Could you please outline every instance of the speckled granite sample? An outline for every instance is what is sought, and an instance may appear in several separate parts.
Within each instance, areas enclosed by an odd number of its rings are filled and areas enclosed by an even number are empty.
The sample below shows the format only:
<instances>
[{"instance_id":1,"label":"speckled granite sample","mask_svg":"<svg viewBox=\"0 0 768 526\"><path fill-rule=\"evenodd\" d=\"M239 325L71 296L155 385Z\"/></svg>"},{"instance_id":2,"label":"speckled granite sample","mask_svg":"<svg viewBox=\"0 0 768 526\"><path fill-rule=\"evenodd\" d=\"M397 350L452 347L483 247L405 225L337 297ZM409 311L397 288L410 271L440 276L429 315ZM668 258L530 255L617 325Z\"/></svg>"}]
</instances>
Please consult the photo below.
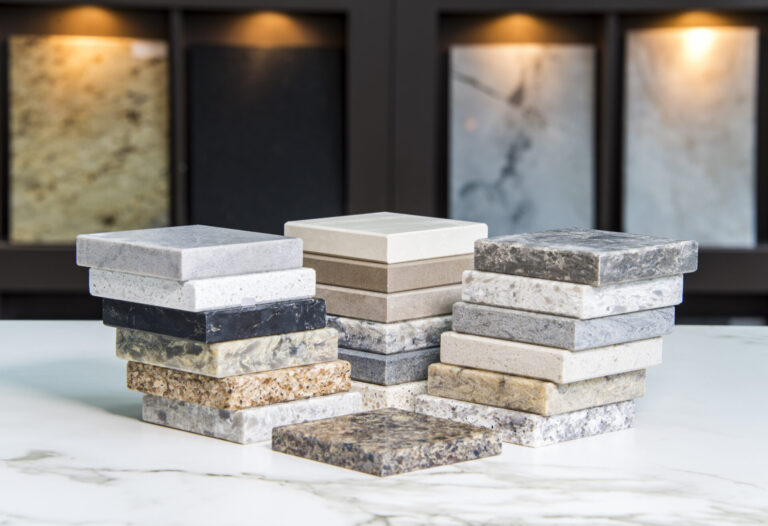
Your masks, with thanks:
<instances>
[{"instance_id":1,"label":"speckled granite sample","mask_svg":"<svg viewBox=\"0 0 768 526\"><path fill-rule=\"evenodd\" d=\"M137 274L181 281L298 268L302 266L302 243L300 239L262 233L200 225L188 225L162 228L77 235L77 265Z\"/></svg>"},{"instance_id":2,"label":"speckled granite sample","mask_svg":"<svg viewBox=\"0 0 768 526\"><path fill-rule=\"evenodd\" d=\"M337 332L330 328L214 343L204 343L135 330L118 328L116 339L117 358L219 378L336 360L338 356Z\"/></svg>"},{"instance_id":3,"label":"speckled granite sample","mask_svg":"<svg viewBox=\"0 0 768 526\"><path fill-rule=\"evenodd\" d=\"M350 387L350 367L348 362L338 360L309 365L221 378L207 376L128 361L127 372L127 388L143 393L223 409L236 410L349 391Z\"/></svg>"},{"instance_id":4,"label":"speckled granite sample","mask_svg":"<svg viewBox=\"0 0 768 526\"><path fill-rule=\"evenodd\" d=\"M94 296L194 312L246 306L257 304L312 297L315 293L315 278L313 269L301 268L295 269L228 276L185 281L179 281L91 268L89 274L90 293Z\"/></svg>"},{"instance_id":5,"label":"speckled granite sample","mask_svg":"<svg viewBox=\"0 0 768 526\"><path fill-rule=\"evenodd\" d=\"M517 411L427 395L419 395L416 400L416 412L467 424L493 429L502 433L502 441L529 447L539 447L631 428L633 424L635 412L635 401L629 401L552 416L543 416Z\"/></svg>"},{"instance_id":6,"label":"speckled granite sample","mask_svg":"<svg viewBox=\"0 0 768 526\"><path fill-rule=\"evenodd\" d=\"M477 271L466 271L463 277L462 300L466 302L544 313L583 319L589 319L660 308L676 305L682 302L683 280L682 276L665 277L651 280L596 287L588 285Z\"/></svg>"},{"instance_id":7,"label":"speckled granite sample","mask_svg":"<svg viewBox=\"0 0 768 526\"><path fill-rule=\"evenodd\" d=\"M559 384L563 384L643 369L660 364L662 356L662 337L574 352L566 350L511 341L495 339L452 332L445 332L441 338L440 358L441 362L459 366L546 380Z\"/></svg>"},{"instance_id":8,"label":"speckled granite sample","mask_svg":"<svg viewBox=\"0 0 768 526\"><path fill-rule=\"evenodd\" d=\"M497 455L501 453L501 434L495 431L396 409L390 408L275 428L272 435L272 450L380 476L394 475L426 468Z\"/></svg>"},{"instance_id":9,"label":"speckled granite sample","mask_svg":"<svg viewBox=\"0 0 768 526\"><path fill-rule=\"evenodd\" d=\"M431 348L386 355L362 351L339 348L339 359L350 361L352 368L352 379L359 381L381 385L392 385L423 380L427 379L427 373L429 365L440 360L440 347Z\"/></svg>"},{"instance_id":10,"label":"speckled granite sample","mask_svg":"<svg viewBox=\"0 0 768 526\"><path fill-rule=\"evenodd\" d=\"M316 295L326 301L327 314L387 323L451 314L452 304L461 298L461 284L452 285L394 293L382 293L349 288L318 284Z\"/></svg>"},{"instance_id":11,"label":"speckled granite sample","mask_svg":"<svg viewBox=\"0 0 768 526\"><path fill-rule=\"evenodd\" d=\"M547 381L482 370L465 368L442 363L435 363L429 367L428 394L441 397L494 406L548 416L640 398L645 395L645 371L636 371L602 377L560 385Z\"/></svg>"},{"instance_id":12,"label":"speckled granite sample","mask_svg":"<svg viewBox=\"0 0 768 526\"><path fill-rule=\"evenodd\" d=\"M441 333L451 329L451 316L431 317L393 323L382 323L343 317L328 316L327 325L339 330L339 345L344 348L373 352L383 354L390 354L439 346Z\"/></svg>"},{"instance_id":13,"label":"speckled granite sample","mask_svg":"<svg viewBox=\"0 0 768 526\"><path fill-rule=\"evenodd\" d=\"M345 415L360 412L362 407L361 394L347 392L239 410L227 410L150 395L143 395L142 419L147 422L207 436L244 444L260 442L270 440L272 431L274 427Z\"/></svg>"},{"instance_id":14,"label":"speckled granite sample","mask_svg":"<svg viewBox=\"0 0 768 526\"><path fill-rule=\"evenodd\" d=\"M140 330L207 343L212 343L320 329L326 327L325 304L323 300L315 298L306 298L237 308L209 310L201 312L192 312L108 299L103 300L103 322L109 326Z\"/></svg>"},{"instance_id":15,"label":"speckled granite sample","mask_svg":"<svg viewBox=\"0 0 768 526\"><path fill-rule=\"evenodd\" d=\"M394 408L409 411L413 411L415 406L415 400L416 396L427 393L427 381L422 381L410 382L396 385L384 386L364 382L352 381L351 386L351 391L360 393L362 397L362 410L367 411L385 408Z\"/></svg>"},{"instance_id":16,"label":"speckled granite sample","mask_svg":"<svg viewBox=\"0 0 768 526\"><path fill-rule=\"evenodd\" d=\"M109 37L54 35L11 35L8 40L8 102L9 238L13 243L73 243L77 233L165 226L170 223L170 188L168 74L167 45L164 41Z\"/></svg>"},{"instance_id":17,"label":"speckled granite sample","mask_svg":"<svg viewBox=\"0 0 768 526\"><path fill-rule=\"evenodd\" d=\"M316 270L318 283L388 293L460 283L462 272L473 268L474 256L470 254L389 264L329 256L304 252L303 265Z\"/></svg>"},{"instance_id":18,"label":"speckled granite sample","mask_svg":"<svg viewBox=\"0 0 768 526\"><path fill-rule=\"evenodd\" d=\"M622 314L614 316L584 320L484 305L457 302L453 308L453 328L456 332L529 343L572 350L580 350L651 338L668 334L674 327L675 314L673 307Z\"/></svg>"}]
</instances>

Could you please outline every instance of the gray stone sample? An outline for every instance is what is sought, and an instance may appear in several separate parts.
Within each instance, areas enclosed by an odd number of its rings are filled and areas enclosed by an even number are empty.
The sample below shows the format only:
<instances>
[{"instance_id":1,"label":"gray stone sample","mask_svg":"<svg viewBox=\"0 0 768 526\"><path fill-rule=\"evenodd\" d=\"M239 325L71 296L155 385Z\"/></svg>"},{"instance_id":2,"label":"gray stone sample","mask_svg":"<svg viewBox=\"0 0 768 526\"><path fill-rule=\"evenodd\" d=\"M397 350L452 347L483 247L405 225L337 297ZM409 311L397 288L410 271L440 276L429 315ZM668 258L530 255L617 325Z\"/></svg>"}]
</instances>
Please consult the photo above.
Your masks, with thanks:
<instances>
[{"instance_id":1,"label":"gray stone sample","mask_svg":"<svg viewBox=\"0 0 768 526\"><path fill-rule=\"evenodd\" d=\"M451 329L451 316L432 317L392 323L383 323L336 316L327 316L327 325L338 330L339 334L339 346L350 349L366 351L383 354L390 354L439 346L441 333Z\"/></svg>"},{"instance_id":2,"label":"gray stone sample","mask_svg":"<svg viewBox=\"0 0 768 526\"><path fill-rule=\"evenodd\" d=\"M362 397L362 403L363 411L375 410L385 408L394 408L411 411L414 410L416 396L427 393L427 382L423 381L411 382L388 386L384 386L363 382L352 381L351 384L351 391L360 393Z\"/></svg>"},{"instance_id":3,"label":"gray stone sample","mask_svg":"<svg viewBox=\"0 0 768 526\"><path fill-rule=\"evenodd\" d=\"M339 359L349 361L352 367L352 379L359 381L382 385L392 385L423 380L427 379L429 365L440 360L440 347L431 348L386 355L362 351L339 348L338 353Z\"/></svg>"}]
</instances>

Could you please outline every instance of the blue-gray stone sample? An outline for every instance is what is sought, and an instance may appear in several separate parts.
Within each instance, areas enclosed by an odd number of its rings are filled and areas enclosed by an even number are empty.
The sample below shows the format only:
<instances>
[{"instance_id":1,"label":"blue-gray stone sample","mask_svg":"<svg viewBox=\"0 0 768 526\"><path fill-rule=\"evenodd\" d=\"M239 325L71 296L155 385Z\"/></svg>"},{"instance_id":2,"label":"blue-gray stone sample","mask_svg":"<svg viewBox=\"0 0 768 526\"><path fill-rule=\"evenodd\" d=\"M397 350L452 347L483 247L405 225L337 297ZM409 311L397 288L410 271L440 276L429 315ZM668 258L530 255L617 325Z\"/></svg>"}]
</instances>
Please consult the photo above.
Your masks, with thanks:
<instances>
[{"instance_id":1,"label":"blue-gray stone sample","mask_svg":"<svg viewBox=\"0 0 768 526\"><path fill-rule=\"evenodd\" d=\"M351 362L351 376L353 380L382 385L392 385L423 380L427 379L429 365L440 360L440 347L431 348L386 355L363 351L339 348L338 359Z\"/></svg>"}]
</instances>

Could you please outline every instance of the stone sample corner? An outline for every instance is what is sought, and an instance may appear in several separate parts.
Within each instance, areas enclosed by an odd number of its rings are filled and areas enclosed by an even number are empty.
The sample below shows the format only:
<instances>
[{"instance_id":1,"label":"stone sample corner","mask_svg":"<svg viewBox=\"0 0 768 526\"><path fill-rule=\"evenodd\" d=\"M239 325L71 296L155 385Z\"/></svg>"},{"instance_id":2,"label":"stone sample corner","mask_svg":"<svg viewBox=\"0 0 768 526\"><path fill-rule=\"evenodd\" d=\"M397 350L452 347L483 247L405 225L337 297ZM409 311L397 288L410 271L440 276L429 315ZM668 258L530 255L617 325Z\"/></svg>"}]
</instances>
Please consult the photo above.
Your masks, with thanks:
<instances>
[{"instance_id":1,"label":"stone sample corner","mask_svg":"<svg viewBox=\"0 0 768 526\"><path fill-rule=\"evenodd\" d=\"M431 317L392 323L382 323L328 315L327 324L339 331L339 347L384 354L391 354L439 346L441 333L451 329L451 316Z\"/></svg>"},{"instance_id":2,"label":"stone sample corner","mask_svg":"<svg viewBox=\"0 0 768 526\"><path fill-rule=\"evenodd\" d=\"M427 393L427 381L421 381L411 382L395 385L384 386L364 382L352 381L351 386L351 391L360 393L362 397L362 411L368 411L386 408L392 408L410 411L414 411L416 396Z\"/></svg>"},{"instance_id":3,"label":"stone sample corner","mask_svg":"<svg viewBox=\"0 0 768 526\"><path fill-rule=\"evenodd\" d=\"M440 347L431 348L386 355L354 350L339 348L338 353L339 359L350 362L352 369L352 379L359 381L381 385L394 385L409 382L426 380L429 365L440 360Z\"/></svg>"}]
</instances>

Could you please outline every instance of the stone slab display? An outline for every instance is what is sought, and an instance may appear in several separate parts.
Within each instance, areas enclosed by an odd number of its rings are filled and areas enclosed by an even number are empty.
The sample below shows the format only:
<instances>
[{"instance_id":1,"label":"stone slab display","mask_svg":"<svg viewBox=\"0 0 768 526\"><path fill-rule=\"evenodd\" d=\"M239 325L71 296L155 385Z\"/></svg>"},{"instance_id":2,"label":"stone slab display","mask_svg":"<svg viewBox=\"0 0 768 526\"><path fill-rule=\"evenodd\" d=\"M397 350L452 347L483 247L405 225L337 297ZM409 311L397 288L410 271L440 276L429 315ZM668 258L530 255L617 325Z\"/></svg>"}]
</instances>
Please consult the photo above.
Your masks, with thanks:
<instances>
[{"instance_id":1,"label":"stone slab display","mask_svg":"<svg viewBox=\"0 0 768 526\"><path fill-rule=\"evenodd\" d=\"M642 281L597 287L587 285L481 271L466 271L464 275L461 298L464 302L543 313L581 319L591 319L674 306L683 302L683 276L674 276Z\"/></svg>"},{"instance_id":2,"label":"stone slab display","mask_svg":"<svg viewBox=\"0 0 768 526\"><path fill-rule=\"evenodd\" d=\"M361 397L359 393L346 392L240 410L227 410L151 395L144 395L142 407L142 419L147 422L215 438L243 444L257 443L270 440L273 427L275 427L356 413L362 410Z\"/></svg>"},{"instance_id":3,"label":"stone slab display","mask_svg":"<svg viewBox=\"0 0 768 526\"><path fill-rule=\"evenodd\" d=\"M181 281L297 268L302 266L302 243L300 239L268 234L200 225L189 225L152 229L77 235L77 265Z\"/></svg>"},{"instance_id":4,"label":"stone slab display","mask_svg":"<svg viewBox=\"0 0 768 526\"><path fill-rule=\"evenodd\" d=\"M429 367L428 394L448 398L548 416L640 398L645 394L645 371L636 371L602 377L560 385L547 381L481 370L464 368L442 363L435 363Z\"/></svg>"},{"instance_id":5,"label":"stone slab display","mask_svg":"<svg viewBox=\"0 0 768 526\"><path fill-rule=\"evenodd\" d=\"M451 316L444 316L425 318L393 323L382 323L335 316L327 316L327 325L339 330L339 347L383 354L391 354L439 346L441 333L451 329Z\"/></svg>"},{"instance_id":6,"label":"stone slab display","mask_svg":"<svg viewBox=\"0 0 768 526\"><path fill-rule=\"evenodd\" d=\"M209 344L130 329L118 328L116 338L116 356L121 359L218 378L286 368L336 360L338 356L337 330L330 328L214 343Z\"/></svg>"},{"instance_id":7,"label":"stone slab display","mask_svg":"<svg viewBox=\"0 0 768 526\"><path fill-rule=\"evenodd\" d=\"M597 286L646 280L692 272L697 269L698 245L695 241L682 241L643 235L595 230L565 229L482 239L475 244L475 269L490 272L508 274Z\"/></svg>"},{"instance_id":8,"label":"stone slab display","mask_svg":"<svg viewBox=\"0 0 768 526\"><path fill-rule=\"evenodd\" d=\"M359 381L380 385L393 385L424 380L427 379L429 365L440 360L440 347L431 348L386 355L354 350L339 348L338 353L339 359L350 362L352 369L352 379Z\"/></svg>"},{"instance_id":9,"label":"stone slab display","mask_svg":"<svg viewBox=\"0 0 768 526\"><path fill-rule=\"evenodd\" d=\"M317 276L317 283L388 293L398 292L460 283L462 272L473 268L474 256L469 254L391 264L380 263L321 255L305 252L303 262L304 266L315 269Z\"/></svg>"},{"instance_id":10,"label":"stone slab display","mask_svg":"<svg viewBox=\"0 0 768 526\"><path fill-rule=\"evenodd\" d=\"M384 386L364 382L352 381L351 386L351 391L359 393L362 397L362 410L367 411L385 408L394 408L409 411L414 411L416 396L427 393L427 381L421 381L411 382L395 385Z\"/></svg>"},{"instance_id":11,"label":"stone slab display","mask_svg":"<svg viewBox=\"0 0 768 526\"><path fill-rule=\"evenodd\" d=\"M450 332L445 332L442 337L439 361L453 365L545 380L559 384L563 384L645 369L660 364L662 359L662 337L574 352L566 350L529 344Z\"/></svg>"},{"instance_id":12,"label":"stone slab display","mask_svg":"<svg viewBox=\"0 0 768 526\"><path fill-rule=\"evenodd\" d=\"M636 312L586 320L462 302L458 302L454 305L452 322L453 330L462 333L523 342L572 350L581 350L662 336L671 332L674 327L675 315L673 307Z\"/></svg>"},{"instance_id":13,"label":"stone slab display","mask_svg":"<svg viewBox=\"0 0 768 526\"><path fill-rule=\"evenodd\" d=\"M184 281L172 280L91 268L89 272L90 295L99 297L193 312L248 306L264 303L270 303L313 297L315 293L315 276L313 270L305 268Z\"/></svg>"},{"instance_id":14,"label":"stone slab display","mask_svg":"<svg viewBox=\"0 0 768 526\"><path fill-rule=\"evenodd\" d=\"M305 251L313 253L385 263L393 263L438 258L472 253L475 240L487 237L487 226L481 223L386 212L372 213L287 222L285 226L285 235L302 238Z\"/></svg>"},{"instance_id":15,"label":"stone slab display","mask_svg":"<svg viewBox=\"0 0 768 526\"><path fill-rule=\"evenodd\" d=\"M152 395L223 409L233 410L249 408L349 391L350 387L350 367L348 362L339 360L309 365L221 378L217 378L128 361L127 372L127 385L129 389Z\"/></svg>"},{"instance_id":16,"label":"stone slab display","mask_svg":"<svg viewBox=\"0 0 768 526\"><path fill-rule=\"evenodd\" d=\"M378 476L389 476L442 465L494 456L501 453L501 434L495 431L396 409L390 408L275 428L272 437L272 450Z\"/></svg>"},{"instance_id":17,"label":"stone slab display","mask_svg":"<svg viewBox=\"0 0 768 526\"><path fill-rule=\"evenodd\" d=\"M634 422L635 410L634 400L551 416L545 416L427 395L419 395L416 400L415 412L500 431L504 442L530 447L539 447L631 428Z\"/></svg>"}]
</instances>

